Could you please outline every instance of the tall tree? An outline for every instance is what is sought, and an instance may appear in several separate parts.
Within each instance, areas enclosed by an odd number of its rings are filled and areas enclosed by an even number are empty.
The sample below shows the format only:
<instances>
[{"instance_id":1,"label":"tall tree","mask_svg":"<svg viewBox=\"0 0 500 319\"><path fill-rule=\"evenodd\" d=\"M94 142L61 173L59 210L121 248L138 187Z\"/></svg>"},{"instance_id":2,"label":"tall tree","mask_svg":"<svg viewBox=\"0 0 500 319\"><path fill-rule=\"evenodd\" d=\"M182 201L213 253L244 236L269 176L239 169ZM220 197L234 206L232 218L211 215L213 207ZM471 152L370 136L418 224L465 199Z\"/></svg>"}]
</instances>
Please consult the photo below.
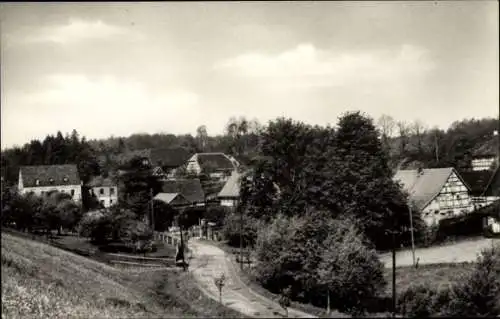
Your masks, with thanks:
<instances>
[{"instance_id":1,"label":"tall tree","mask_svg":"<svg viewBox=\"0 0 500 319\"><path fill-rule=\"evenodd\" d=\"M390 154L390 139L392 136L394 128L396 124L395 120L390 116L385 114L383 114L378 120L377 124L381 133L382 142L386 150L387 154Z\"/></svg>"},{"instance_id":2,"label":"tall tree","mask_svg":"<svg viewBox=\"0 0 500 319\"><path fill-rule=\"evenodd\" d=\"M404 121L398 121L397 124L399 136L399 152L400 160L405 158L407 154L407 147L409 142L410 134L410 128L408 124Z\"/></svg>"},{"instance_id":3,"label":"tall tree","mask_svg":"<svg viewBox=\"0 0 500 319\"><path fill-rule=\"evenodd\" d=\"M208 137L207 128L205 125L202 125L197 128L197 135L196 137L198 142L198 146L201 152L207 151L206 150L208 141Z\"/></svg>"},{"instance_id":4,"label":"tall tree","mask_svg":"<svg viewBox=\"0 0 500 319\"><path fill-rule=\"evenodd\" d=\"M155 195L160 192L162 186L159 178L152 175L152 167L140 157L134 157L122 168L124 172L121 178L121 188L120 193L121 199L127 208L134 212L138 218L144 218L149 213L151 200L152 200L151 195Z\"/></svg>"},{"instance_id":5,"label":"tall tree","mask_svg":"<svg viewBox=\"0 0 500 319\"><path fill-rule=\"evenodd\" d=\"M335 196L339 202L339 207L347 217L354 218L359 222L359 227L370 240L374 243L377 248L390 248L390 240L387 232L394 229L401 229L409 224L408 212L406 204L406 199L399 186L392 179L393 174L388 164L386 153L384 152L376 130L373 124L372 119L358 112L351 112L344 115L339 119L336 140L335 155L330 163L336 170L336 174L332 176L332 182L337 190Z\"/></svg>"}]
</instances>

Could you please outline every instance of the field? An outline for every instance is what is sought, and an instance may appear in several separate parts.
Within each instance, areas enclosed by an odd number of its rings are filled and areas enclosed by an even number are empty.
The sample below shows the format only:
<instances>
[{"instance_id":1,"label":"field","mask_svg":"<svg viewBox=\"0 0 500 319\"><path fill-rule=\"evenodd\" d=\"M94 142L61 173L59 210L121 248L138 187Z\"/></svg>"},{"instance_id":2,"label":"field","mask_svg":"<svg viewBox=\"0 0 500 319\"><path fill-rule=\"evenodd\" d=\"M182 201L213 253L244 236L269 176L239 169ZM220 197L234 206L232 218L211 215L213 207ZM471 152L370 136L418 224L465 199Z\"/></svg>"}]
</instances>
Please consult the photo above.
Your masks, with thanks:
<instances>
[{"instance_id":1,"label":"field","mask_svg":"<svg viewBox=\"0 0 500 319\"><path fill-rule=\"evenodd\" d=\"M461 276L471 271L473 267L473 263L450 263L446 264L436 264L422 265L417 269L411 266L399 267L396 268L396 293L406 290L409 286L427 283L434 287L441 289L460 279ZM387 282L386 295L389 296L392 294L392 269L386 268L384 276Z\"/></svg>"},{"instance_id":2,"label":"field","mask_svg":"<svg viewBox=\"0 0 500 319\"><path fill-rule=\"evenodd\" d=\"M189 274L176 269L164 269L158 270L120 269L41 243L2 233L2 270L2 317L9 318L45 317L58 318L76 317L85 318L97 317L101 318L176 317L242 317L238 313L221 306L216 302L207 298L198 290Z\"/></svg>"}]
</instances>

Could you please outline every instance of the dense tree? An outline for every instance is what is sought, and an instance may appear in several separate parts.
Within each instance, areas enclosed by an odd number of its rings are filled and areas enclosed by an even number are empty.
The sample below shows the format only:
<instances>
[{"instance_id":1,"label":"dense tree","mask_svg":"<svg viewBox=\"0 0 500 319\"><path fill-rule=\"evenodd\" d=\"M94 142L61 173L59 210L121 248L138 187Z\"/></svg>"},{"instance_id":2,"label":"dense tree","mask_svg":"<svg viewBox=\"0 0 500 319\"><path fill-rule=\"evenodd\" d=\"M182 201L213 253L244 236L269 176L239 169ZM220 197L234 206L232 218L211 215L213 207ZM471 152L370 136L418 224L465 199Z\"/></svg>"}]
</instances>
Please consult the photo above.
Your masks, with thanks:
<instances>
[{"instance_id":1,"label":"dense tree","mask_svg":"<svg viewBox=\"0 0 500 319\"><path fill-rule=\"evenodd\" d=\"M355 228L354 224L348 220L340 220L335 222L335 227L323 244L325 248L321 256L321 260L317 269L320 284L325 286L329 295L329 300L331 300L331 306L342 311L358 314L362 312L366 309L366 301L378 295L386 283L384 277L384 267L375 250L367 248L362 234Z\"/></svg>"},{"instance_id":2,"label":"dense tree","mask_svg":"<svg viewBox=\"0 0 500 319\"><path fill-rule=\"evenodd\" d=\"M338 209L346 216L357 220L362 232L379 248L387 248L391 246L387 231L394 229L400 230L409 225L409 219L405 196L398 185L393 180L393 174L388 164L387 155L384 151L375 128L371 119L358 112L344 114L339 120L335 143L335 153L330 164L335 172L328 181L334 191L334 195L338 203Z\"/></svg>"},{"instance_id":3,"label":"dense tree","mask_svg":"<svg viewBox=\"0 0 500 319\"><path fill-rule=\"evenodd\" d=\"M123 205L132 211L137 215L137 218L142 218L148 214L152 197L159 193L161 190L162 185L158 177L152 175L152 169L149 163L143 161L142 157L134 157L122 167L123 173L120 178L120 189L119 193L121 197L121 201Z\"/></svg>"}]
</instances>

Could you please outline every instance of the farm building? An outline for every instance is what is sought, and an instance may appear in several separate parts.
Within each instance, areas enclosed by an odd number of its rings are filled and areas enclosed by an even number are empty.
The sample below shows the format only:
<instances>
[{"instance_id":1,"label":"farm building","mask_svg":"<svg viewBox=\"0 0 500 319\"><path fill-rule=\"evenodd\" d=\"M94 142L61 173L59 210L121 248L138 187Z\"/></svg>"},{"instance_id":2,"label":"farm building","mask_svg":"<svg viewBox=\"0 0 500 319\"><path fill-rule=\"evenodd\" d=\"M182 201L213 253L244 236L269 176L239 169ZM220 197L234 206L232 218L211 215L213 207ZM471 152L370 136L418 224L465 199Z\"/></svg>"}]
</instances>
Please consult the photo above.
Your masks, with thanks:
<instances>
[{"instance_id":1,"label":"farm building","mask_svg":"<svg viewBox=\"0 0 500 319\"><path fill-rule=\"evenodd\" d=\"M197 175L204 173L208 175L213 178L218 178L223 180L227 180L231 174L240 164L232 157L223 153L196 153L188 160L187 165L187 170Z\"/></svg>"},{"instance_id":2,"label":"farm building","mask_svg":"<svg viewBox=\"0 0 500 319\"><path fill-rule=\"evenodd\" d=\"M81 201L81 189L82 183L79 176L77 166L72 164L67 164L65 165L51 165L29 166L22 166L19 171L18 189L20 194L33 193L42 196L52 191L57 191L70 194L74 201Z\"/></svg>"},{"instance_id":3,"label":"farm building","mask_svg":"<svg viewBox=\"0 0 500 319\"><path fill-rule=\"evenodd\" d=\"M179 179L177 180L172 180L164 181L162 185L162 189L161 193L171 194L167 196L173 196L173 194L181 194L183 198L179 197L176 197L170 200L178 199L176 200L187 200L191 205L198 206L205 206L205 195L199 179ZM165 199L167 199L166 195L160 195Z\"/></svg>"},{"instance_id":4,"label":"farm building","mask_svg":"<svg viewBox=\"0 0 500 319\"><path fill-rule=\"evenodd\" d=\"M454 168L447 168L426 169L406 170L400 170L395 174L394 179L402 185L404 191L408 192L410 202L417 210L421 212L423 219L427 225L437 224L442 219L453 217L472 212L474 209L469 188L462 178Z\"/></svg>"},{"instance_id":5,"label":"farm building","mask_svg":"<svg viewBox=\"0 0 500 319\"><path fill-rule=\"evenodd\" d=\"M240 181L242 174L236 171L234 171L218 195L218 199L220 200L220 205L230 207L237 207L240 196Z\"/></svg>"}]
</instances>

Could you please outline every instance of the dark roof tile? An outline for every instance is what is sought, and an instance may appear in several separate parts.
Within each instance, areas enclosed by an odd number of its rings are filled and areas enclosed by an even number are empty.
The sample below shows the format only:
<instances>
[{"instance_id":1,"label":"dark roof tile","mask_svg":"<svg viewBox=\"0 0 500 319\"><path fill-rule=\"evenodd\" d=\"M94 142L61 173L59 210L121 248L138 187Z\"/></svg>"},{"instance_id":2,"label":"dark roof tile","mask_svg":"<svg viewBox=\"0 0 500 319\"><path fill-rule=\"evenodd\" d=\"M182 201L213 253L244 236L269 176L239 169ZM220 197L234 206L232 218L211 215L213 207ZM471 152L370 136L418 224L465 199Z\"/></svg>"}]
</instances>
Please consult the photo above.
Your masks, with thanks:
<instances>
[{"instance_id":1,"label":"dark roof tile","mask_svg":"<svg viewBox=\"0 0 500 319\"><path fill-rule=\"evenodd\" d=\"M224 170L235 169L235 164L223 153L198 153L197 156L198 162L202 169L207 169Z\"/></svg>"},{"instance_id":2,"label":"dark roof tile","mask_svg":"<svg viewBox=\"0 0 500 319\"><path fill-rule=\"evenodd\" d=\"M203 190L199 179L181 179L175 180L164 181L162 187L162 193L178 193L182 194L185 198L191 202L195 202L197 203L204 202L205 198L205 195Z\"/></svg>"},{"instance_id":3,"label":"dark roof tile","mask_svg":"<svg viewBox=\"0 0 500 319\"><path fill-rule=\"evenodd\" d=\"M182 147L178 147L174 148L151 149L149 154L149 158L153 166L157 165L163 167L175 168L180 166L186 163L187 161L193 154L189 153L188 150Z\"/></svg>"},{"instance_id":4,"label":"dark roof tile","mask_svg":"<svg viewBox=\"0 0 500 319\"><path fill-rule=\"evenodd\" d=\"M77 166L73 164L67 164L65 165L53 165L31 166L22 166L20 169L24 187L49 186L72 185L80 185L81 182L78 171ZM38 180L40 184L36 185L36 180Z\"/></svg>"}]
</instances>

